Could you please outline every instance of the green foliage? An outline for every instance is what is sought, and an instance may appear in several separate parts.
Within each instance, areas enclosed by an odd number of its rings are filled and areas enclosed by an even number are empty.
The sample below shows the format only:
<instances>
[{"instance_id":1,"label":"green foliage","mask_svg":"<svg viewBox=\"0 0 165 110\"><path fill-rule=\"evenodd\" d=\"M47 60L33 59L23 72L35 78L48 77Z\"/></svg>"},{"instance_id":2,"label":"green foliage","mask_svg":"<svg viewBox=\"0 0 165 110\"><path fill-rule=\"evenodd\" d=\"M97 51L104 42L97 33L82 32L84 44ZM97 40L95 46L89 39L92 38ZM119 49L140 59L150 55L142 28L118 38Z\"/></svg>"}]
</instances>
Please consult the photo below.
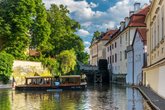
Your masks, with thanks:
<instances>
[{"instance_id":1,"label":"green foliage","mask_svg":"<svg viewBox=\"0 0 165 110\"><path fill-rule=\"evenodd\" d=\"M4 52L1 52L0 55L0 76L1 80L0 78L1 81L2 79L3 83L7 83L12 73L12 69L14 58L13 56Z\"/></svg>"},{"instance_id":2,"label":"green foliage","mask_svg":"<svg viewBox=\"0 0 165 110\"><path fill-rule=\"evenodd\" d=\"M76 64L76 55L74 50L73 49L71 50L65 50L60 53L57 58L58 58L58 60L60 63L60 69L62 73L62 74L66 74L72 71L74 71Z\"/></svg>"},{"instance_id":3,"label":"green foliage","mask_svg":"<svg viewBox=\"0 0 165 110\"><path fill-rule=\"evenodd\" d=\"M30 43L30 38L29 40L30 33L29 31L32 23L33 21L33 16L35 12L35 4L34 0L2 0L2 2L0 6L0 13L2 25L6 26L5 27L1 27L3 31L1 32L3 33L1 37L0 35L0 39L3 40L3 48L6 52L11 54L16 57L19 58L23 55L24 55L25 50L26 50Z\"/></svg>"},{"instance_id":4,"label":"green foliage","mask_svg":"<svg viewBox=\"0 0 165 110\"><path fill-rule=\"evenodd\" d=\"M47 11L48 15L48 22L50 23L51 27L51 32L49 41L53 48L50 48L47 52L48 55L49 53L49 56L54 56L58 55L61 51L65 50L69 50L73 48L76 51L80 51L84 50L84 47L82 39L75 34L76 31L79 27L80 29L80 24L74 20L72 19L68 16L69 12L65 6L61 5L58 7L57 5L53 4L49 10Z\"/></svg>"},{"instance_id":5,"label":"green foliage","mask_svg":"<svg viewBox=\"0 0 165 110\"><path fill-rule=\"evenodd\" d=\"M98 39L101 34L101 32L97 31L95 31L93 35L92 42L96 39Z\"/></svg>"},{"instance_id":6,"label":"green foliage","mask_svg":"<svg viewBox=\"0 0 165 110\"><path fill-rule=\"evenodd\" d=\"M11 110L12 109L11 106L12 106L11 103L10 94L9 96L10 92L9 94L10 91L2 90L0 92L0 109L3 110Z\"/></svg>"},{"instance_id":7,"label":"green foliage","mask_svg":"<svg viewBox=\"0 0 165 110\"><path fill-rule=\"evenodd\" d=\"M85 52L78 52L77 55L77 60L83 63L84 64L88 64L89 54Z\"/></svg>"},{"instance_id":8,"label":"green foliage","mask_svg":"<svg viewBox=\"0 0 165 110\"><path fill-rule=\"evenodd\" d=\"M47 20L47 14L44 4L43 5L42 0L35 0L35 4L36 6L35 8L36 12L34 21L32 25L31 32L32 32L31 41L32 39L31 44L31 46L35 48L37 48L37 50L41 51L39 52L46 51L48 48L52 47L51 46L48 41L50 34L50 25Z\"/></svg>"},{"instance_id":9,"label":"green foliage","mask_svg":"<svg viewBox=\"0 0 165 110\"><path fill-rule=\"evenodd\" d=\"M42 64L49 69L51 73L53 76L58 75L60 75L59 68L59 64L57 60L53 58L45 58L42 60Z\"/></svg>"}]
</instances>

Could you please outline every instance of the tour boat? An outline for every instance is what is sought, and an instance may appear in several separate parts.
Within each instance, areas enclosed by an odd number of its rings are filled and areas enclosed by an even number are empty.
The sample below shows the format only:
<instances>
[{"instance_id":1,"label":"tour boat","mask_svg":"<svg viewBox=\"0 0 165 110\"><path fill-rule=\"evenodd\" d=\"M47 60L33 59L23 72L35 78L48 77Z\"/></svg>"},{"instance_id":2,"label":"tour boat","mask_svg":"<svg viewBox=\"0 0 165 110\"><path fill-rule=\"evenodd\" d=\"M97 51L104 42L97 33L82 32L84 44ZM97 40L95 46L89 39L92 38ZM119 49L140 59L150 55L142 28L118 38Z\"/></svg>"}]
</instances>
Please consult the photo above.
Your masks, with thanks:
<instances>
[{"instance_id":1,"label":"tour boat","mask_svg":"<svg viewBox=\"0 0 165 110\"><path fill-rule=\"evenodd\" d=\"M87 83L85 79L80 75L67 75L63 76L58 76L54 77L46 76L48 77L37 76L29 77L25 77L25 84L23 85L19 85L15 86L15 89L18 90L39 90L56 91L58 89L85 89L87 87Z\"/></svg>"}]
</instances>

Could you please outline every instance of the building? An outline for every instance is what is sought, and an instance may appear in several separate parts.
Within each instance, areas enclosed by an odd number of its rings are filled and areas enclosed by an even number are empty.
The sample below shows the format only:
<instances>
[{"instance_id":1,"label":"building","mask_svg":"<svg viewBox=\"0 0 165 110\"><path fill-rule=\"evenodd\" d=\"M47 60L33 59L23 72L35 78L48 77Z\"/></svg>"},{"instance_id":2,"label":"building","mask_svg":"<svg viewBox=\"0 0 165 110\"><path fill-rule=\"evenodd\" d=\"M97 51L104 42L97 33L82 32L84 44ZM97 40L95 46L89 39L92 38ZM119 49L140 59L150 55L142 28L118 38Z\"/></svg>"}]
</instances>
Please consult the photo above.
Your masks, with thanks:
<instances>
[{"instance_id":1,"label":"building","mask_svg":"<svg viewBox=\"0 0 165 110\"><path fill-rule=\"evenodd\" d=\"M90 65L97 66L98 64L99 59L106 59L106 51L104 45L108 42L109 38L109 36L115 32L117 31L115 30L111 30L107 31L106 33L104 33L98 38L93 41L92 42L90 48L89 46L90 50Z\"/></svg>"},{"instance_id":2,"label":"building","mask_svg":"<svg viewBox=\"0 0 165 110\"><path fill-rule=\"evenodd\" d=\"M145 20L145 18L149 10L149 6L146 6L141 9L140 8L140 3L136 3L135 2L134 7L135 10L130 12L130 16L129 17L125 17L125 21L123 21L120 23L120 27L118 31L113 35L112 36L108 43L107 42L105 46L107 51L106 56L107 61L108 59L108 65L109 69L112 74L112 80L115 82L125 82L126 76L128 72L127 71L127 47L131 45L135 34L136 29L138 28L142 28L146 27Z\"/></svg>"},{"instance_id":3,"label":"building","mask_svg":"<svg viewBox=\"0 0 165 110\"><path fill-rule=\"evenodd\" d=\"M161 96L165 98L165 88L164 86L165 82L164 78L165 78L165 57L165 41L164 43L165 37L165 0L152 0L150 9L148 13L146 18L147 30L147 68L146 66L143 70L143 84L150 87L157 93Z\"/></svg>"},{"instance_id":4,"label":"building","mask_svg":"<svg viewBox=\"0 0 165 110\"><path fill-rule=\"evenodd\" d=\"M127 73L128 71L126 78L126 83L132 85L137 85L141 83L142 83L142 69L146 64L147 59L146 56L147 47L146 49L147 46L146 43L147 43L146 36L146 32L147 32L146 28L138 28L135 33L135 34L132 45L128 46L127 49Z\"/></svg>"}]
</instances>

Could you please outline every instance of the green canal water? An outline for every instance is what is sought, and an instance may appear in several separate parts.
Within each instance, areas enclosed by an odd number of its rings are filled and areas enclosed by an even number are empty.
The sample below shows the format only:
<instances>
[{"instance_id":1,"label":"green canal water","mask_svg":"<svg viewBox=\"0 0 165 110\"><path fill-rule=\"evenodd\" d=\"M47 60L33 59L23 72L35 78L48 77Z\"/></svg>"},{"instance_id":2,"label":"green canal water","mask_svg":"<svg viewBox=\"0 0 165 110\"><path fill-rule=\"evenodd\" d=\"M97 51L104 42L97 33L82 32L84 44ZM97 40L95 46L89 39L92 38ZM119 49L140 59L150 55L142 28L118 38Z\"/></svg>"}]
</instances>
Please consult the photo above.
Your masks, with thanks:
<instances>
[{"instance_id":1,"label":"green canal water","mask_svg":"<svg viewBox=\"0 0 165 110\"><path fill-rule=\"evenodd\" d=\"M10 90L0 90L0 110L151 110L149 106L138 91L135 89L130 88L121 86L111 85L101 86L103 85L91 85L84 91L69 91L53 92L29 91L31 92L22 92Z\"/></svg>"}]
</instances>

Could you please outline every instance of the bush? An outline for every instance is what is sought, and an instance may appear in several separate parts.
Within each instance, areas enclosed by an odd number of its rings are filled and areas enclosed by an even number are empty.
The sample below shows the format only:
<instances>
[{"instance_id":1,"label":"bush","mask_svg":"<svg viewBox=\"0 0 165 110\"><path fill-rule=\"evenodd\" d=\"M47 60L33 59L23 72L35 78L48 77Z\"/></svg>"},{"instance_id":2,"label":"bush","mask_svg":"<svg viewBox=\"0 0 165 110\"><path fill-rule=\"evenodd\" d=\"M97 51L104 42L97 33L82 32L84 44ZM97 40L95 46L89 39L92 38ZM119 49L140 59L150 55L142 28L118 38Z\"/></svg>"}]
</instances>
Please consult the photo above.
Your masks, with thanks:
<instances>
[{"instance_id":1,"label":"bush","mask_svg":"<svg viewBox=\"0 0 165 110\"><path fill-rule=\"evenodd\" d=\"M50 71L53 76L58 75L60 75L59 68L59 64L57 60L53 58L46 58L42 59L42 65L43 63L44 67L47 67Z\"/></svg>"},{"instance_id":2,"label":"bush","mask_svg":"<svg viewBox=\"0 0 165 110\"><path fill-rule=\"evenodd\" d=\"M12 68L14 60L14 57L11 55L7 53L3 52L1 52L0 55L0 80L4 83L6 84L6 82L7 84L12 73Z\"/></svg>"}]
</instances>

